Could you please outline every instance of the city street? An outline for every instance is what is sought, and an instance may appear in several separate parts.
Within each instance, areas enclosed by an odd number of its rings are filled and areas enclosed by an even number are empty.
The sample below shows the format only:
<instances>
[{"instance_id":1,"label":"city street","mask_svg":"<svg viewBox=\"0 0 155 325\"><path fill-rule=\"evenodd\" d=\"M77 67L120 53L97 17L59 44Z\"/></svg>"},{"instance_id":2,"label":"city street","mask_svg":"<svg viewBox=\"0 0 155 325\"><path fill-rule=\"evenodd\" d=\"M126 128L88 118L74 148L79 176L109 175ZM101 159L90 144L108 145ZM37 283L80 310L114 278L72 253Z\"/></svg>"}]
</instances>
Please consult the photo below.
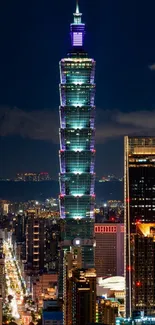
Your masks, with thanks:
<instances>
[{"instance_id":1,"label":"city street","mask_svg":"<svg viewBox=\"0 0 155 325\"><path fill-rule=\"evenodd\" d=\"M12 254L12 248L9 243L6 240L4 243L5 264L6 284L6 289L7 295L6 295L11 311L12 316L18 324L21 324L20 319L20 313L22 308L24 294L23 289L21 284L20 271L18 268L17 263L14 256Z\"/></svg>"}]
</instances>

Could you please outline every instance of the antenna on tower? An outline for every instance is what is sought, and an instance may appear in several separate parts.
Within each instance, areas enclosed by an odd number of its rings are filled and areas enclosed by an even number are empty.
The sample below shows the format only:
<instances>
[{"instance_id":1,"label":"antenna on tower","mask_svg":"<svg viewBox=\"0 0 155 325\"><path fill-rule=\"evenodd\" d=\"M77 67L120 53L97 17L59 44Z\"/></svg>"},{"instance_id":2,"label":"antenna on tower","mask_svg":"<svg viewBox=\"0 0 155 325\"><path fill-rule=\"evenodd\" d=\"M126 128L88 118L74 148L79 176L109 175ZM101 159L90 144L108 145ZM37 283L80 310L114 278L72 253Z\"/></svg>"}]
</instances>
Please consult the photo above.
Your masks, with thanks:
<instances>
[{"instance_id":1,"label":"antenna on tower","mask_svg":"<svg viewBox=\"0 0 155 325\"><path fill-rule=\"evenodd\" d=\"M76 14L79 14L79 4L78 0L76 0Z\"/></svg>"}]
</instances>

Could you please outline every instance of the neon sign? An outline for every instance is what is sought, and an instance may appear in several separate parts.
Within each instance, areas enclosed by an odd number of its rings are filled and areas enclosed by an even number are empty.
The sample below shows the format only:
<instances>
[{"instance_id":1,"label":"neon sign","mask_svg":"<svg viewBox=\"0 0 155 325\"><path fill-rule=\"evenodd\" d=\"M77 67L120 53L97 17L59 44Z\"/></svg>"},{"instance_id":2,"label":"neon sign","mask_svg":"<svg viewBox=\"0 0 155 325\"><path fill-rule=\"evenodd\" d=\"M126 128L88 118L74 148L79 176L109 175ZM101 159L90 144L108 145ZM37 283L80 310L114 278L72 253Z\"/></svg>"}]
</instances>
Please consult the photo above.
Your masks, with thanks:
<instances>
[{"instance_id":1,"label":"neon sign","mask_svg":"<svg viewBox=\"0 0 155 325\"><path fill-rule=\"evenodd\" d=\"M115 226L95 226L95 233L116 233L117 231L117 227Z\"/></svg>"}]
</instances>

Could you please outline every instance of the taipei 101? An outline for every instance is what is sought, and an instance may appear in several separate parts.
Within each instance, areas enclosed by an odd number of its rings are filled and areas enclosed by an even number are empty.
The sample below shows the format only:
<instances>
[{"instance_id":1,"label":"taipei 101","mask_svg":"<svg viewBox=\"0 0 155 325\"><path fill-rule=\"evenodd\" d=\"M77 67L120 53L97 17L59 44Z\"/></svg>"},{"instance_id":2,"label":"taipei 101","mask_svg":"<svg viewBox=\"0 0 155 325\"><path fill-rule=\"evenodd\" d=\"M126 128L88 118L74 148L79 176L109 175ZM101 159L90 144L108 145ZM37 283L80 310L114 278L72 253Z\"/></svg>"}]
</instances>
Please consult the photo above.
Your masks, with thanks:
<instances>
[{"instance_id":1,"label":"taipei 101","mask_svg":"<svg viewBox=\"0 0 155 325\"><path fill-rule=\"evenodd\" d=\"M155 129L155 36L154 1L145 2L138 0L130 1L76 0L33 2L16 0L12 2L1 1L0 6L0 38L1 42L0 61L0 230L0 325L155 325Z\"/></svg>"}]
</instances>

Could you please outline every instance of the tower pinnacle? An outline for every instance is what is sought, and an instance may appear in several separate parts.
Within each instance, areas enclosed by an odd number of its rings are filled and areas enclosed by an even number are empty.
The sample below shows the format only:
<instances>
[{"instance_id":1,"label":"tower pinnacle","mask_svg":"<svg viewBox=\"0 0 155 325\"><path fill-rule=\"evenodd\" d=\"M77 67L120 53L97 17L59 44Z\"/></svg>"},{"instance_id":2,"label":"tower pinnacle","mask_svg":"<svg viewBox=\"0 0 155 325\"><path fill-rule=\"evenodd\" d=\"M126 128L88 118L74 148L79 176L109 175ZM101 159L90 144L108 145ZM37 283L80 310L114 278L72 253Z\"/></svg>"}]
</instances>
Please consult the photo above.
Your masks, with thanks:
<instances>
[{"instance_id":1,"label":"tower pinnacle","mask_svg":"<svg viewBox=\"0 0 155 325\"><path fill-rule=\"evenodd\" d=\"M76 14L77 14L81 13L79 11L79 5L78 0L76 0Z\"/></svg>"},{"instance_id":2,"label":"tower pinnacle","mask_svg":"<svg viewBox=\"0 0 155 325\"><path fill-rule=\"evenodd\" d=\"M72 15L74 15L74 23L77 24L81 24L81 17L82 15L79 10L79 4L78 0L76 0L76 12Z\"/></svg>"},{"instance_id":3,"label":"tower pinnacle","mask_svg":"<svg viewBox=\"0 0 155 325\"><path fill-rule=\"evenodd\" d=\"M79 2L80 1L76 0L76 9L74 13L73 12L74 19L73 23L70 24L71 36L72 46L78 48L82 48L84 43L85 28L85 24L83 23L82 22L82 13L80 13L79 8Z\"/></svg>"}]
</instances>

